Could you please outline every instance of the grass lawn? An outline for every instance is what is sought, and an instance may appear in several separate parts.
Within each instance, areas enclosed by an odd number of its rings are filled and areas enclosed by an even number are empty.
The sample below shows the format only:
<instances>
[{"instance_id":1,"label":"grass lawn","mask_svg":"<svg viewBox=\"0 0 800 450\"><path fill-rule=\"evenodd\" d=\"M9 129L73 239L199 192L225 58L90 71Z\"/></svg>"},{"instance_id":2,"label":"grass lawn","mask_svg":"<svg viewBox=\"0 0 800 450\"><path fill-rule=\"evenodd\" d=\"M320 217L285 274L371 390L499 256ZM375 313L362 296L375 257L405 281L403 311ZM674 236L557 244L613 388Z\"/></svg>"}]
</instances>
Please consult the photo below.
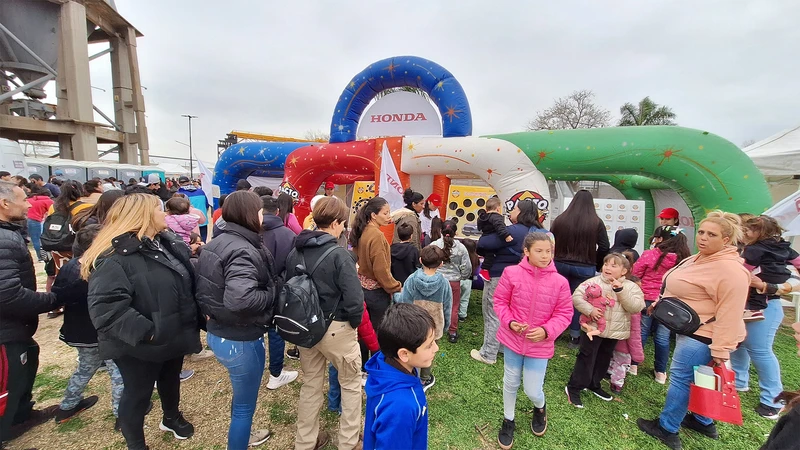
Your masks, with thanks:
<instances>
[{"instance_id":1,"label":"grass lawn","mask_svg":"<svg viewBox=\"0 0 800 450\"><path fill-rule=\"evenodd\" d=\"M530 431L532 404L520 387L518 395L514 449L659 449L667 447L639 431L635 419L657 417L664 403L667 387L655 383L652 374L652 342L644 349L648 360L640 367L638 376L628 376L623 392L611 402L605 402L588 393L582 395L585 408L581 410L568 404L564 389L573 367L576 351L568 350L565 340L559 339L554 357L549 363L544 389L547 398L548 428L545 437L537 438ZM434 365L436 385L427 392L430 414L430 449L464 449L499 448L496 441L503 414L502 393L503 362L502 355L494 366L488 366L471 359L469 353L472 348L479 348L483 338L480 291L472 293L468 320L459 325L460 341L453 345L443 338ZM742 393L744 426L718 424L721 440L713 441L689 430L680 433L685 449L757 449L762 445L775 422L759 417L753 410L758 403L757 377L752 369L751 392ZM786 388L792 390L800 388L800 361L791 328L781 327L776 338L775 350L781 363L783 381Z\"/></svg>"}]
</instances>

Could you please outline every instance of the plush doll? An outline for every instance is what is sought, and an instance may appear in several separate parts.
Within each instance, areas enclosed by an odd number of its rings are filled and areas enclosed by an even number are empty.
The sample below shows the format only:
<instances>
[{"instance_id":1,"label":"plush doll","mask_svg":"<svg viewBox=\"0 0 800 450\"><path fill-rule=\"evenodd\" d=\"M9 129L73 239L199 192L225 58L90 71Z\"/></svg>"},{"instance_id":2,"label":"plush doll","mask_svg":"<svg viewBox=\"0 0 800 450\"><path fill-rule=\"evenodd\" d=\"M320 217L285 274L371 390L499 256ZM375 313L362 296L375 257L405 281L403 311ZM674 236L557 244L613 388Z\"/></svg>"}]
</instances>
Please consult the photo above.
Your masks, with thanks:
<instances>
[{"instance_id":1,"label":"plush doll","mask_svg":"<svg viewBox=\"0 0 800 450\"><path fill-rule=\"evenodd\" d=\"M581 327L586 333L590 341L596 336L605 331L606 325L605 312L608 307L613 307L615 303L613 299L605 297L602 291L602 287L594 283L592 283L586 286L584 294L584 300L591 304L595 308L601 311L602 315L595 323L589 316L581 315L580 321Z\"/></svg>"}]
</instances>

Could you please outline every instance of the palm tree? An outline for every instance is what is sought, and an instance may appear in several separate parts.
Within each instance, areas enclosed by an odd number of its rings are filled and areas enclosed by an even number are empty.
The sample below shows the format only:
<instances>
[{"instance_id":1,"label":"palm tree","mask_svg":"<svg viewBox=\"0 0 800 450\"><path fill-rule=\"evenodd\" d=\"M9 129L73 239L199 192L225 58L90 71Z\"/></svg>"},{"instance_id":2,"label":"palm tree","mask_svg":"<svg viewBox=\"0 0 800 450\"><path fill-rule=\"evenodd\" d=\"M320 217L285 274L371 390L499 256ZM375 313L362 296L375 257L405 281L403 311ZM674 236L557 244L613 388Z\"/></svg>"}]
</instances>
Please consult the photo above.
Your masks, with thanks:
<instances>
[{"instance_id":1,"label":"palm tree","mask_svg":"<svg viewBox=\"0 0 800 450\"><path fill-rule=\"evenodd\" d=\"M636 105L630 103L626 103L619 109L622 116L619 121L618 126L633 126L656 125L677 125L672 119L675 119L676 115L668 106L661 106L651 100L648 96L643 99Z\"/></svg>"}]
</instances>

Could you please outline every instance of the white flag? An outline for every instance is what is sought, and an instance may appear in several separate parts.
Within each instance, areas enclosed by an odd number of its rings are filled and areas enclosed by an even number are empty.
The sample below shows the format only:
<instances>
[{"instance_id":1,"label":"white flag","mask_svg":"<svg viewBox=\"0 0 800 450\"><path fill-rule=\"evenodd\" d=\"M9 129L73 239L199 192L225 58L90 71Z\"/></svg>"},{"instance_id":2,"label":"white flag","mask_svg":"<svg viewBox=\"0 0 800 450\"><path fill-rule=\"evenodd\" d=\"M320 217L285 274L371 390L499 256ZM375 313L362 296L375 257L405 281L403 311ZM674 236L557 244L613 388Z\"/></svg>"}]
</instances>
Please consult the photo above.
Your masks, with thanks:
<instances>
[{"instance_id":1,"label":"white flag","mask_svg":"<svg viewBox=\"0 0 800 450\"><path fill-rule=\"evenodd\" d=\"M212 173L199 158L195 154L195 159L197 163L198 168L202 175L201 177L201 186L206 196L209 205L213 205L213 175Z\"/></svg>"},{"instance_id":2,"label":"white flag","mask_svg":"<svg viewBox=\"0 0 800 450\"><path fill-rule=\"evenodd\" d=\"M382 151L382 160L379 185L379 196L385 199L389 204L391 211L402 209L405 205L403 198L403 188L386 142L384 140Z\"/></svg>"},{"instance_id":3,"label":"white flag","mask_svg":"<svg viewBox=\"0 0 800 450\"><path fill-rule=\"evenodd\" d=\"M800 191L799 190L776 204L763 214L774 218L786 231L783 235L787 237L800 235Z\"/></svg>"}]
</instances>

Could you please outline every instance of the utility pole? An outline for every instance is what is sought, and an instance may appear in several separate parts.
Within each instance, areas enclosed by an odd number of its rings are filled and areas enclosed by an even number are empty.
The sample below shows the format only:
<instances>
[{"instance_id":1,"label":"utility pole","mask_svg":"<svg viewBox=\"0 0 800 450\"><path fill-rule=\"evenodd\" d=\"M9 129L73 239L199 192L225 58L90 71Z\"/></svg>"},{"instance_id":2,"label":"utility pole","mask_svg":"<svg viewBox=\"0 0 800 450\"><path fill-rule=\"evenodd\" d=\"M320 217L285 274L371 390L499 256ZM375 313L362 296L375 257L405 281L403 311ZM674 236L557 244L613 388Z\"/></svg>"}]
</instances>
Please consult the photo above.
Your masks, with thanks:
<instances>
[{"instance_id":1,"label":"utility pole","mask_svg":"<svg viewBox=\"0 0 800 450\"><path fill-rule=\"evenodd\" d=\"M181 116L188 118L189 138L189 149L190 153L189 158L190 179L194 180L193 179L193 171L192 167L193 163L192 136L192 119L198 118L198 116L188 115L190 114L186 114Z\"/></svg>"}]
</instances>

